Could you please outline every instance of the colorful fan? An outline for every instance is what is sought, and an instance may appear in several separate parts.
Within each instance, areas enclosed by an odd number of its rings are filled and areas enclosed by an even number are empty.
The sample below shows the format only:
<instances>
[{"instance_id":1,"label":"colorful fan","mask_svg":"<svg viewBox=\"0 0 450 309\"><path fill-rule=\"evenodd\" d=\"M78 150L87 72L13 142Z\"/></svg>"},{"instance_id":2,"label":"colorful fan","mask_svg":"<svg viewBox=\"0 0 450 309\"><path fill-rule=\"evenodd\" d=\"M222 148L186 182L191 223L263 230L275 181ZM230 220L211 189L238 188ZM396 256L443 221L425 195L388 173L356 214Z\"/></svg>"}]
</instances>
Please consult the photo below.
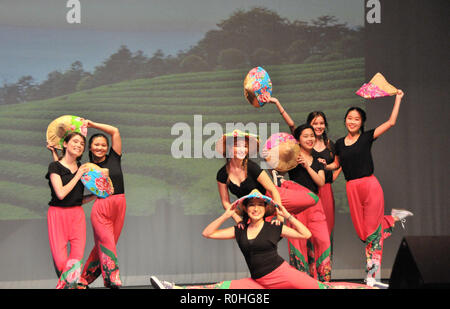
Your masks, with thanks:
<instances>
[{"instance_id":1,"label":"colorful fan","mask_svg":"<svg viewBox=\"0 0 450 309\"><path fill-rule=\"evenodd\" d=\"M268 74L262 67L256 67L249 71L249 72L244 80L244 95L250 104L257 108L261 107L266 103L262 101L262 97L266 94L272 94L272 83Z\"/></svg>"},{"instance_id":2,"label":"colorful fan","mask_svg":"<svg viewBox=\"0 0 450 309\"><path fill-rule=\"evenodd\" d=\"M384 76L380 73L376 73L369 83L365 83L357 92L356 90L356 94L364 98L369 99L395 95L397 92L397 88L388 83Z\"/></svg>"},{"instance_id":3,"label":"colorful fan","mask_svg":"<svg viewBox=\"0 0 450 309\"><path fill-rule=\"evenodd\" d=\"M81 180L85 187L91 192L97 196L101 198L105 198L113 194L114 191L112 182L109 176L109 170L104 168L100 168L100 167L92 163L85 163L89 168L89 172L82 174Z\"/></svg>"}]
</instances>

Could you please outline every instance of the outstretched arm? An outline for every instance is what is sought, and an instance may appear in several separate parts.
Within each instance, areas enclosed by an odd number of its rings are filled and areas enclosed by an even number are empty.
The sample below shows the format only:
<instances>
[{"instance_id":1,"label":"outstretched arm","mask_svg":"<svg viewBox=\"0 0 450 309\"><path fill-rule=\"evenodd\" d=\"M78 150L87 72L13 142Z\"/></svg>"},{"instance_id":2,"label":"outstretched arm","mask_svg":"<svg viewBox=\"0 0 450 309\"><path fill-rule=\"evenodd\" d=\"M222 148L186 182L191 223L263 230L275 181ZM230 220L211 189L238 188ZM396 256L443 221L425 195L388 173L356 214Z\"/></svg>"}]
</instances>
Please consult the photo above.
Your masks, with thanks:
<instances>
[{"instance_id":1,"label":"outstretched arm","mask_svg":"<svg viewBox=\"0 0 450 309\"><path fill-rule=\"evenodd\" d=\"M279 111L289 128L290 128L291 133L292 135L295 129L295 123L286 111L277 98L273 97L271 97L268 93L264 98L263 100L266 102L271 103L276 105Z\"/></svg>"},{"instance_id":2,"label":"outstretched arm","mask_svg":"<svg viewBox=\"0 0 450 309\"><path fill-rule=\"evenodd\" d=\"M88 128L91 127L91 128L95 128L104 132L111 136L111 146L114 151L119 155L123 154L122 153L122 142L120 134L119 129L113 126L105 124L99 123L94 122L90 120L86 120Z\"/></svg>"},{"instance_id":3,"label":"outstretched arm","mask_svg":"<svg viewBox=\"0 0 450 309\"><path fill-rule=\"evenodd\" d=\"M399 89L396 96L394 106L389 119L375 129L373 138L375 139L386 132L391 128L395 126L399 111L402 99L404 95L403 91Z\"/></svg>"}]
</instances>

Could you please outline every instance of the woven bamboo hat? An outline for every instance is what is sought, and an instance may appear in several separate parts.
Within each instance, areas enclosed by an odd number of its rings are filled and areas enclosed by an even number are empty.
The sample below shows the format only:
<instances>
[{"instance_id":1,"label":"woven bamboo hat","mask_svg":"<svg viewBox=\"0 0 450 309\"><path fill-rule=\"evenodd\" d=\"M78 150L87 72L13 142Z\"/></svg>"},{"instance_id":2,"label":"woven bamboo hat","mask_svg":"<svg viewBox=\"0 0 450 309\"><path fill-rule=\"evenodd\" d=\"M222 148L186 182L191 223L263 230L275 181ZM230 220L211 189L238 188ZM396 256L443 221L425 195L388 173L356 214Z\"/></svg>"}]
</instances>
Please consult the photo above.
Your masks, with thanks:
<instances>
[{"instance_id":1,"label":"woven bamboo hat","mask_svg":"<svg viewBox=\"0 0 450 309\"><path fill-rule=\"evenodd\" d=\"M46 133L46 137L48 145L58 149L63 149L63 143L64 139L68 134L72 132L76 132L81 133L85 138L87 135L87 126L85 123L83 118L76 116L69 115L65 115L59 117L54 120L48 125Z\"/></svg>"},{"instance_id":2,"label":"woven bamboo hat","mask_svg":"<svg viewBox=\"0 0 450 309\"><path fill-rule=\"evenodd\" d=\"M298 165L297 158L300 152L300 148L298 143L292 135L287 133L282 132L273 134L268 138L264 146L263 151L263 156L266 161L271 167L279 172L283 173L288 171L294 168Z\"/></svg>"}]
</instances>

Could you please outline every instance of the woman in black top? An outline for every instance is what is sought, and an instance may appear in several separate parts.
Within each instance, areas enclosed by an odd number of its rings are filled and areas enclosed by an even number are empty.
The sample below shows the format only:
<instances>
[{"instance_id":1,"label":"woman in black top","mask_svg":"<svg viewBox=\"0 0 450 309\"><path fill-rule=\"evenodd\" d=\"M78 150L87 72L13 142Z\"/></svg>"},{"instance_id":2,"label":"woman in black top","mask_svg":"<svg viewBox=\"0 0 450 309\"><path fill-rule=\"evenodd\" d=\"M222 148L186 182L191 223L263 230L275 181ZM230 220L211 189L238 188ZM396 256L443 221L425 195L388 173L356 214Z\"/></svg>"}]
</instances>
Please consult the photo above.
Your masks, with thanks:
<instances>
[{"instance_id":1,"label":"woman in black top","mask_svg":"<svg viewBox=\"0 0 450 309\"><path fill-rule=\"evenodd\" d=\"M327 136L328 125L325 114L321 111L315 111L308 114L306 123L313 127L316 138L315 144L312 152L313 156L323 159L328 164L333 163L335 153L334 144ZM335 206L333 193L331 185L338 176L341 170L340 168L335 171L325 171L325 184L319 187L318 195L322 203L326 218L330 237L330 243L332 240L332 233L334 226L334 213ZM294 135L295 128L295 123L286 111L277 98L267 95L264 99L265 101L276 105L281 115L290 129L292 134Z\"/></svg>"},{"instance_id":2,"label":"woman in black top","mask_svg":"<svg viewBox=\"0 0 450 309\"><path fill-rule=\"evenodd\" d=\"M393 209L390 216L384 215L384 200L383 191L377 179L373 174L374 168L371 152L372 145L375 140L395 125L397 119L402 98L404 94L400 89L398 91L390 118L375 129L364 131L364 124L367 116L364 111L357 107L350 107L345 116L345 125L348 132L346 136L337 140L335 161L325 167L331 171L341 166L346 180L346 188L352 222L359 237L366 244L367 274L366 281L368 285L382 285L377 280L380 275L383 241L390 236L396 221L402 221L413 213L403 210Z\"/></svg>"},{"instance_id":3,"label":"woman in black top","mask_svg":"<svg viewBox=\"0 0 450 309\"><path fill-rule=\"evenodd\" d=\"M114 188L114 194L104 198L98 198L94 204L91 213L91 221L94 233L95 244L85 265L82 277L90 284L101 274L103 274L104 286L110 288L119 288L122 284L120 277L116 247L124 222L126 210L126 200L124 192L124 184L123 175L121 167L122 147L122 142L119 130L115 127L109 125L86 120L88 128L94 128L104 132L111 137L111 147L109 147L109 141L107 136L101 133L95 134L89 139L89 155L90 161L102 168L107 168Z\"/></svg>"},{"instance_id":4,"label":"woman in black top","mask_svg":"<svg viewBox=\"0 0 450 309\"><path fill-rule=\"evenodd\" d=\"M292 212L296 213L316 204L318 200L316 195L307 190L303 191L298 191L287 188L276 187L267 174L260 168L258 164L249 159L249 152L255 153L258 151L257 146L257 138L241 131L236 130L231 133L225 135L216 144L216 150L226 158L226 163L217 173L216 178L219 192L224 209L228 209L231 205L228 190L239 198L250 193L253 189L257 189L264 194L274 199L277 204L283 205ZM236 213L233 217L237 223L242 220Z\"/></svg>"},{"instance_id":5,"label":"woman in black top","mask_svg":"<svg viewBox=\"0 0 450 309\"><path fill-rule=\"evenodd\" d=\"M323 162L325 165L333 162L335 153L335 144L327 137L328 125L325 114L321 111L315 111L308 114L306 123L311 125L313 127L316 138L315 144L312 153L313 156L318 158L319 162ZM340 169L333 171L324 170L325 174L325 184L319 188L318 195L321 201L326 218L328 229L330 236L330 242L332 243L335 220L335 202L332 188L332 184L341 172L341 167ZM331 251L330 258L332 255Z\"/></svg>"},{"instance_id":6,"label":"woman in black top","mask_svg":"<svg viewBox=\"0 0 450 309\"><path fill-rule=\"evenodd\" d=\"M257 153L258 149L258 137L235 129L233 132L226 134L217 142L216 149L219 152L226 158L226 163L217 173L216 178L220 197L224 209L229 209L231 206L229 191L239 198L248 194L254 189L257 189L264 194L269 191L276 202L281 205L281 198L273 183L267 174L254 162L249 159L249 153ZM236 213L233 217L236 222L243 221Z\"/></svg>"},{"instance_id":7,"label":"woman in black top","mask_svg":"<svg viewBox=\"0 0 450 309\"><path fill-rule=\"evenodd\" d=\"M85 137L78 133L70 133L64 140L63 157L49 164L48 172L45 177L49 180L49 186L51 190L51 198L47 215L49 242L56 272L59 279L56 288L60 289L65 288L77 288L80 283L80 277L83 264L83 260L86 237L86 233L85 214L81 205L92 200L95 196L91 195L83 197L84 186L80 180L83 174L89 170L89 168L79 163L85 147ZM70 254L68 255L67 243L70 243Z\"/></svg>"},{"instance_id":8,"label":"woman in black top","mask_svg":"<svg viewBox=\"0 0 450 309\"><path fill-rule=\"evenodd\" d=\"M330 258L331 246L326 219L322 204L320 197L318 203L298 215L297 218L306 225L313 235L308 241L304 240L288 240L289 245L291 264L300 270L308 273L313 277L321 281L325 281L329 282L331 279L331 262ZM289 179L296 182L317 194L319 192L319 188L325 184L325 176L323 166L312 153L316 137L313 129L309 124L304 124L297 127L294 131L294 136L299 143L300 147L300 153L297 167L289 171ZM313 245L308 245L308 242Z\"/></svg>"},{"instance_id":9,"label":"woman in black top","mask_svg":"<svg viewBox=\"0 0 450 309\"><path fill-rule=\"evenodd\" d=\"M277 252L277 244L282 238L299 239L307 239L312 235L308 229L282 206L277 206L269 197L262 195L255 189L250 194L239 199L218 218L210 223L204 230L202 234L205 238L218 239L231 239L235 238L243 254L251 275L251 278L220 282L216 284L200 286L189 286L184 288L198 289L204 288L209 289L213 288L230 289L316 289L339 288L360 288L365 286L346 283L322 283L287 264ZM249 218L249 223L242 229L235 226L221 229L222 224L236 214L236 206L240 206L240 210L246 213ZM272 216L275 211L291 224L292 228L285 225L273 225L266 222L265 217ZM155 288L166 289L183 287L172 284L152 276L151 281Z\"/></svg>"}]
</instances>

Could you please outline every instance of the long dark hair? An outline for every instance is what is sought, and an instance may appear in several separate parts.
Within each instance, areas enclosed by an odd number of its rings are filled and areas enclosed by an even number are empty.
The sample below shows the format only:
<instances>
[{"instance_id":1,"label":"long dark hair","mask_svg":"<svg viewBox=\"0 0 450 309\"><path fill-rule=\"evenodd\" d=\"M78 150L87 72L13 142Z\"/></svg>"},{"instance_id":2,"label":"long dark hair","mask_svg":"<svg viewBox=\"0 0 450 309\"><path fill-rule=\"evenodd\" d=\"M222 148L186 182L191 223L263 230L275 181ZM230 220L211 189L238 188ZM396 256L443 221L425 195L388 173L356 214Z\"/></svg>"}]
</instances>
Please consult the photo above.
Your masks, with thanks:
<instances>
[{"instance_id":1,"label":"long dark hair","mask_svg":"<svg viewBox=\"0 0 450 309\"><path fill-rule=\"evenodd\" d=\"M321 111L312 111L307 117L307 118L306 122L312 126L312 122L315 118L320 116L321 117L324 119L325 127L325 129L322 135L323 140L326 147L329 151L333 150L331 148L331 142L327 135L328 129L328 123L325 114Z\"/></svg>"},{"instance_id":2,"label":"long dark hair","mask_svg":"<svg viewBox=\"0 0 450 309\"><path fill-rule=\"evenodd\" d=\"M314 136L316 136L315 132L313 128L309 123L305 123L300 125L294 130L293 135L296 140L299 141L300 136L303 130L307 129L311 129L313 132Z\"/></svg>"},{"instance_id":3,"label":"long dark hair","mask_svg":"<svg viewBox=\"0 0 450 309\"><path fill-rule=\"evenodd\" d=\"M364 133L364 127L366 119L366 112L362 109L358 107L350 107L347 111L344 118L344 123L345 125L345 121L349 113L350 112L354 110L358 112L360 115L362 122L360 130L361 130L361 133Z\"/></svg>"},{"instance_id":4,"label":"long dark hair","mask_svg":"<svg viewBox=\"0 0 450 309\"><path fill-rule=\"evenodd\" d=\"M97 134L92 135L89 140L89 158L90 162L94 162L94 156L91 151L90 149L94 139L98 137L102 137L106 140L108 148L109 148L109 142L108 138L105 134L101 133L97 133Z\"/></svg>"},{"instance_id":5,"label":"long dark hair","mask_svg":"<svg viewBox=\"0 0 450 309\"><path fill-rule=\"evenodd\" d=\"M84 137L81 133L75 132L71 132L64 138L64 142L67 143L75 136L77 135L81 137L82 137L83 140L85 145L84 146L83 152L80 156L75 159L78 161L80 161L83 155L86 145L86 140L85 135ZM62 156L58 159L60 160L65 156L66 152L66 148L64 146L62 150Z\"/></svg>"}]
</instances>

